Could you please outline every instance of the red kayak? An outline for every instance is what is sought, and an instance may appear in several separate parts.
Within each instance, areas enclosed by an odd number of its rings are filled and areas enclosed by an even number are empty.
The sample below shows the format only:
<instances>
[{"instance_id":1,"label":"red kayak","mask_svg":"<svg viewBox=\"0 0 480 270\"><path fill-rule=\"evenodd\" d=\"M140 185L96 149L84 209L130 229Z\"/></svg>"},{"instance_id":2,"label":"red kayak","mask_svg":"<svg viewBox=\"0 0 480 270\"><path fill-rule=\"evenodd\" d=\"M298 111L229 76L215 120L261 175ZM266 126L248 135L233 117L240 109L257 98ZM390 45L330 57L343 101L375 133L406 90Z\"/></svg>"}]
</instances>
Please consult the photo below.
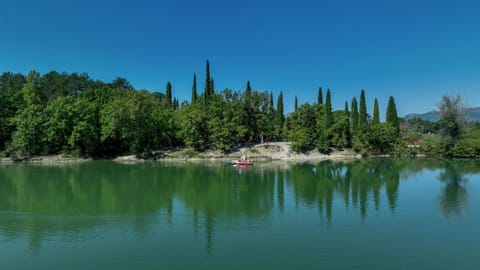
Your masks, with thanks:
<instances>
[{"instance_id":1,"label":"red kayak","mask_svg":"<svg viewBox=\"0 0 480 270\"><path fill-rule=\"evenodd\" d=\"M230 162L232 166L242 168L247 168L253 165L253 161L249 160L235 160Z\"/></svg>"}]
</instances>

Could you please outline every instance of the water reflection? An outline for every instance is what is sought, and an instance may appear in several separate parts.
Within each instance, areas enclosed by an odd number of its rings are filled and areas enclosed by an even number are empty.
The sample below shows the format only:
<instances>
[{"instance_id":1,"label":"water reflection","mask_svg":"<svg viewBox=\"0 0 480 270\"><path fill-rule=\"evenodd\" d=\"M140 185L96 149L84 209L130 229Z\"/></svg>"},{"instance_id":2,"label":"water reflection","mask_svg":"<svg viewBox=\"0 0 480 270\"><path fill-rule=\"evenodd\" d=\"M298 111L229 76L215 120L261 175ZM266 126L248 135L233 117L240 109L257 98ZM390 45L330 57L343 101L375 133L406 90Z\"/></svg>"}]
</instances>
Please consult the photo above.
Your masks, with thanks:
<instances>
[{"instance_id":1,"label":"water reflection","mask_svg":"<svg viewBox=\"0 0 480 270\"><path fill-rule=\"evenodd\" d=\"M378 160L343 163L322 162L312 170L308 170L308 165L298 165L291 168L290 173L289 181L295 192L295 197L302 200L307 205L317 205L321 215L325 215L329 222L332 218L332 212L333 202L335 198L343 201L345 208L352 206L360 209L361 217L365 218L367 214L368 204L373 202L375 210L379 210L381 190L385 190L389 207L393 212L396 208L401 168L397 162L392 162L392 160L378 159Z\"/></svg>"},{"instance_id":2,"label":"water reflection","mask_svg":"<svg viewBox=\"0 0 480 270\"><path fill-rule=\"evenodd\" d=\"M221 164L147 164L125 165L108 162L95 162L57 167L21 165L0 166L0 236L9 242L21 237L28 237L31 250L39 250L44 239L52 236L72 241L94 235L105 227L105 233L115 226L121 231L132 231L138 235L145 234L159 226L176 227L174 221L180 212L189 219L194 232L202 236L208 252L214 245L217 226L226 226L233 229L247 226L251 222L264 225L273 222L273 218L284 215L287 208L311 207L330 223L334 223L334 208L340 215L352 208L358 209L362 220L368 217L370 211L378 212L384 207L394 214L399 204L400 180L405 181L424 171L436 172L443 187L440 196L440 206L445 216L460 215L467 204L466 174L480 174L479 161L472 160L418 159L374 159L346 163L336 162L324 162L317 164L261 164L249 170L239 171Z\"/></svg>"},{"instance_id":3,"label":"water reflection","mask_svg":"<svg viewBox=\"0 0 480 270\"><path fill-rule=\"evenodd\" d=\"M453 160L453 161L446 163L443 172L441 172L439 176L439 180L445 184L440 195L440 204L443 212L446 217L450 217L452 215L460 216L461 213L467 204L468 195L466 187L464 185L467 181L466 174L468 171L463 168L464 162L460 160Z\"/></svg>"}]
</instances>

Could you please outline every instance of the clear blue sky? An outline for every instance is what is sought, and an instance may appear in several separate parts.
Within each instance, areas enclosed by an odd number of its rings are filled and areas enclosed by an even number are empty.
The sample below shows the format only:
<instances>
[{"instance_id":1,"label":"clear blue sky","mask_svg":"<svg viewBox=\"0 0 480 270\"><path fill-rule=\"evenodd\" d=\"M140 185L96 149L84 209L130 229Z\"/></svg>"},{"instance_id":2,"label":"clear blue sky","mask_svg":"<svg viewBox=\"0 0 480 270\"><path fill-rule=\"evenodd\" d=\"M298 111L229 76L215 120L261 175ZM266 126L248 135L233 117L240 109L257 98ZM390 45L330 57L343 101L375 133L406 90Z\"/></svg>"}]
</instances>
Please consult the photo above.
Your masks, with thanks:
<instances>
[{"instance_id":1,"label":"clear blue sky","mask_svg":"<svg viewBox=\"0 0 480 270\"><path fill-rule=\"evenodd\" d=\"M399 115L432 110L443 93L465 95L470 106L480 106L480 1L288 1L280 0L270 1L252 0L230 1L193 0L159 1L84 0L80 1L53 0L35 1L18 0L8 1L0 0L0 72L9 71L26 73L34 68L42 73L52 70L72 72L87 72L92 78L110 81L118 76L125 77L137 88L144 88L154 91L163 91L168 80L173 83L173 94L181 100L190 98L193 72L197 73L199 88L203 89L205 66L205 60L209 58L216 89L230 88L236 90L245 90L246 81L251 80L253 89L273 91L275 96L283 89L287 111L292 111L294 96L298 96L300 103L316 101L318 87L331 88L334 109L343 108L344 101L358 95L362 88L366 89L368 109L371 113L374 96L378 97L383 115L389 95L395 96Z\"/></svg>"}]
</instances>

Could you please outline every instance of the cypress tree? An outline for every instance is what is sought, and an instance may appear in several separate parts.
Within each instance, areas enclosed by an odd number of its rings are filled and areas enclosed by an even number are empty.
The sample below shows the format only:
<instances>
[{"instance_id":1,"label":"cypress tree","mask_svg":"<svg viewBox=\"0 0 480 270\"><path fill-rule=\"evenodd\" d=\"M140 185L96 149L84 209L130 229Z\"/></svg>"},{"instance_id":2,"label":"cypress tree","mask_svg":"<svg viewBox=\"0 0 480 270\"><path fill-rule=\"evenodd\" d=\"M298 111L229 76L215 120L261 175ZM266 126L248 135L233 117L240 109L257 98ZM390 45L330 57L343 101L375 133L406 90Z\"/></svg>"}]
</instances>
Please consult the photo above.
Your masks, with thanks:
<instances>
[{"instance_id":1,"label":"cypress tree","mask_svg":"<svg viewBox=\"0 0 480 270\"><path fill-rule=\"evenodd\" d=\"M349 118L350 114L348 108L348 103L349 102L345 101L344 115L345 119L345 124L343 132L344 137L345 141L345 147L350 147L351 145L351 129L350 120Z\"/></svg>"},{"instance_id":2,"label":"cypress tree","mask_svg":"<svg viewBox=\"0 0 480 270\"><path fill-rule=\"evenodd\" d=\"M273 94L274 93L270 92L269 105L272 111L274 111L273 95Z\"/></svg>"},{"instance_id":3,"label":"cypress tree","mask_svg":"<svg viewBox=\"0 0 480 270\"><path fill-rule=\"evenodd\" d=\"M263 142L263 138L264 136L267 140L271 140L274 136L275 127L275 123L274 114L275 114L273 104L273 96L272 92L270 92L268 98L268 103L265 107L260 118L259 130L261 130L262 143Z\"/></svg>"},{"instance_id":4,"label":"cypress tree","mask_svg":"<svg viewBox=\"0 0 480 270\"><path fill-rule=\"evenodd\" d=\"M283 128L284 121L283 106L283 92L281 91L278 97L277 101L276 120L277 127L281 129Z\"/></svg>"},{"instance_id":5,"label":"cypress tree","mask_svg":"<svg viewBox=\"0 0 480 270\"><path fill-rule=\"evenodd\" d=\"M168 101L168 105L171 106L172 106L172 87L170 82L167 82L166 91L166 96Z\"/></svg>"},{"instance_id":6,"label":"cypress tree","mask_svg":"<svg viewBox=\"0 0 480 270\"><path fill-rule=\"evenodd\" d=\"M354 131L358 129L359 121L357 102L356 98L355 97L352 99L351 106L351 127Z\"/></svg>"},{"instance_id":7,"label":"cypress tree","mask_svg":"<svg viewBox=\"0 0 480 270\"><path fill-rule=\"evenodd\" d=\"M331 96L330 89L327 89L326 97L325 110L325 127L326 129L330 128L333 123L333 119L331 101Z\"/></svg>"},{"instance_id":8,"label":"cypress tree","mask_svg":"<svg viewBox=\"0 0 480 270\"><path fill-rule=\"evenodd\" d=\"M206 72L205 87L204 91L205 99L205 103L208 103L210 97L211 89L210 91L211 84L210 79L211 81L210 72L210 67L208 59L206 62Z\"/></svg>"},{"instance_id":9,"label":"cypress tree","mask_svg":"<svg viewBox=\"0 0 480 270\"><path fill-rule=\"evenodd\" d=\"M378 124L380 123L379 112L379 107L377 98L375 98L374 102L373 119L373 124Z\"/></svg>"},{"instance_id":10,"label":"cypress tree","mask_svg":"<svg viewBox=\"0 0 480 270\"><path fill-rule=\"evenodd\" d=\"M386 117L386 122L395 128L396 134L398 137L400 132L398 116L395 102L393 96L390 96L387 108Z\"/></svg>"},{"instance_id":11,"label":"cypress tree","mask_svg":"<svg viewBox=\"0 0 480 270\"><path fill-rule=\"evenodd\" d=\"M196 102L197 98L197 91L196 78L196 74L194 73L192 89L192 93L191 102L192 104Z\"/></svg>"},{"instance_id":12,"label":"cypress tree","mask_svg":"<svg viewBox=\"0 0 480 270\"><path fill-rule=\"evenodd\" d=\"M246 128L247 126L246 139L249 140L254 136L255 136L255 132L257 129L252 100L252 92L251 88L250 81L247 81L247 85L244 94L243 102L244 118L244 123Z\"/></svg>"},{"instance_id":13,"label":"cypress tree","mask_svg":"<svg viewBox=\"0 0 480 270\"><path fill-rule=\"evenodd\" d=\"M359 127L362 128L367 124L367 109L365 95L365 91L362 89L361 91L359 109Z\"/></svg>"},{"instance_id":14,"label":"cypress tree","mask_svg":"<svg viewBox=\"0 0 480 270\"><path fill-rule=\"evenodd\" d=\"M322 89L320 86L318 92L317 102L319 105L323 104L323 96Z\"/></svg>"},{"instance_id":15,"label":"cypress tree","mask_svg":"<svg viewBox=\"0 0 480 270\"><path fill-rule=\"evenodd\" d=\"M294 111L297 112L298 108L298 101L297 96L295 96L294 103Z\"/></svg>"},{"instance_id":16,"label":"cypress tree","mask_svg":"<svg viewBox=\"0 0 480 270\"><path fill-rule=\"evenodd\" d=\"M251 118L253 113L252 96L252 91L250 81L247 81L247 84L244 95L245 95L245 101L244 99L245 104L244 105L246 110L247 116L247 123L250 122L250 118Z\"/></svg>"},{"instance_id":17,"label":"cypress tree","mask_svg":"<svg viewBox=\"0 0 480 270\"><path fill-rule=\"evenodd\" d=\"M246 91L245 89L245 91L247 95L251 96L251 92L252 93L250 81L247 81Z\"/></svg>"},{"instance_id":18,"label":"cypress tree","mask_svg":"<svg viewBox=\"0 0 480 270\"><path fill-rule=\"evenodd\" d=\"M173 101L173 109L176 110L179 108L179 102L177 98L174 98Z\"/></svg>"},{"instance_id":19,"label":"cypress tree","mask_svg":"<svg viewBox=\"0 0 480 270\"><path fill-rule=\"evenodd\" d=\"M214 96L214 81L212 77L210 80L210 89L209 87L210 91L209 96L212 97Z\"/></svg>"},{"instance_id":20,"label":"cypress tree","mask_svg":"<svg viewBox=\"0 0 480 270\"><path fill-rule=\"evenodd\" d=\"M269 121L271 121L272 125L274 125L275 119L275 111L273 99L273 94L274 93L270 92L269 103L269 111L268 109L269 117Z\"/></svg>"}]
</instances>

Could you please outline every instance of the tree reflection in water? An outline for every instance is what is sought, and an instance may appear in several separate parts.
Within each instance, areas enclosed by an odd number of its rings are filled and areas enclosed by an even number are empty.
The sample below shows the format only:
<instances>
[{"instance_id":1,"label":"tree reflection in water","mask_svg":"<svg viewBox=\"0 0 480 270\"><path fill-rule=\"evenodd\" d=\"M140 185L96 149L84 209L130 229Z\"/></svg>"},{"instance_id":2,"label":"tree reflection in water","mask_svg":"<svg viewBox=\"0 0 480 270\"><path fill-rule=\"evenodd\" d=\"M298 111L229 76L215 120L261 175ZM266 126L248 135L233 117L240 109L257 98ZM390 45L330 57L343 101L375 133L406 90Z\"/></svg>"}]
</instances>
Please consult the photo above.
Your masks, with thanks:
<instances>
[{"instance_id":1,"label":"tree reflection in water","mask_svg":"<svg viewBox=\"0 0 480 270\"><path fill-rule=\"evenodd\" d=\"M465 161L459 160L453 160L449 162L446 162L443 170L438 177L440 181L444 183L444 186L440 195L440 202L441 208L443 212L446 217L450 217L452 215L460 216L462 211L465 207L467 205L468 195L467 189L463 186L465 185L468 179L464 176L468 171L464 169Z\"/></svg>"},{"instance_id":2,"label":"tree reflection in water","mask_svg":"<svg viewBox=\"0 0 480 270\"><path fill-rule=\"evenodd\" d=\"M221 163L179 164L161 163L126 165L109 162L93 162L64 166L43 166L21 165L2 166L0 172L0 236L8 241L13 241L18 237L27 236L32 250L38 250L46 236L56 235L70 240L87 238L90 232L93 238L100 228L114 226L133 231L137 235L145 235L157 225L175 229L175 218L181 210L190 218L194 233L203 236L208 253L214 245L215 233L219 227L235 230L246 226L250 223L267 224L272 221L272 217L287 215L287 208L305 206L316 209L331 224L334 220L335 211L340 211L338 207L358 209L361 219L365 219L371 211L379 212L383 205L393 214L398 206L400 179L409 179L421 171L443 170L438 177L443 184L439 202L445 216L460 215L467 202L466 174L478 174L480 170L479 161L470 160L422 159L372 159L349 162L322 162L318 164L299 164L273 163L259 164L247 170L238 171Z\"/></svg>"}]
</instances>

